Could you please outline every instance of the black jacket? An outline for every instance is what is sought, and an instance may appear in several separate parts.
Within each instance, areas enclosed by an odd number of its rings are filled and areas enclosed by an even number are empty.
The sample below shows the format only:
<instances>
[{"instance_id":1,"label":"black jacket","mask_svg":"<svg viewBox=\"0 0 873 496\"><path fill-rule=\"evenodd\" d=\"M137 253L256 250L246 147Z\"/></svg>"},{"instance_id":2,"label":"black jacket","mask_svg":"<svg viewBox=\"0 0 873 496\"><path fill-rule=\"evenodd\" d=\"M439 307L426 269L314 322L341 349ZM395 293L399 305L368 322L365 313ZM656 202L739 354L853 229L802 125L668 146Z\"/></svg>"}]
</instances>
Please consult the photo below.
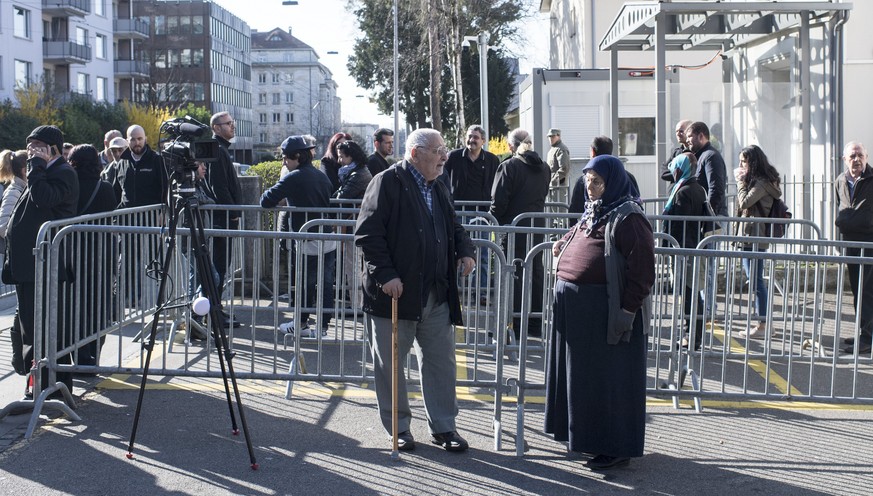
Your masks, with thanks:
<instances>
[{"instance_id":1,"label":"black jacket","mask_svg":"<svg viewBox=\"0 0 873 496\"><path fill-rule=\"evenodd\" d=\"M850 194L845 172L839 175L835 181L835 197L837 201L837 215L834 223L839 230L845 241L873 241L873 167L866 163L865 168L860 177L855 183L854 190L854 196Z\"/></svg>"},{"instance_id":2,"label":"black jacket","mask_svg":"<svg viewBox=\"0 0 873 496\"><path fill-rule=\"evenodd\" d=\"M12 283L35 282L35 258L34 251L37 235L43 223L75 216L77 212L79 189L78 179L75 170L61 157L47 169L45 161L39 158L28 159L28 187L17 203L12 215L7 236L7 257L6 262L9 266ZM64 276L66 272L63 267L59 267L60 280L68 280Z\"/></svg>"},{"instance_id":3,"label":"black jacket","mask_svg":"<svg viewBox=\"0 0 873 496\"><path fill-rule=\"evenodd\" d=\"M481 151L476 161L470 161L468 148L451 150L445 163L443 175L439 178L449 187L454 201L490 201L492 188L499 164L499 160L497 156L485 150Z\"/></svg>"},{"instance_id":4,"label":"black jacket","mask_svg":"<svg viewBox=\"0 0 873 496\"><path fill-rule=\"evenodd\" d=\"M527 212L543 212L546 197L549 191L551 176L551 170L533 150L508 158L499 165L495 178L492 190L492 201L490 212L498 221L502 225L510 224L517 215Z\"/></svg>"},{"instance_id":5,"label":"black jacket","mask_svg":"<svg viewBox=\"0 0 873 496\"><path fill-rule=\"evenodd\" d=\"M135 161L129 148L125 150L119 160L115 163L113 173L109 174L118 202L118 208L125 208L167 203L169 183L168 177L161 156L146 145L145 150L139 161Z\"/></svg>"},{"instance_id":6,"label":"black jacket","mask_svg":"<svg viewBox=\"0 0 873 496\"><path fill-rule=\"evenodd\" d=\"M371 173L371 175L375 177L379 173L388 169L390 165L385 158L384 158L379 153L375 152L369 156L367 162L367 166Z\"/></svg>"},{"instance_id":7,"label":"black jacket","mask_svg":"<svg viewBox=\"0 0 873 496\"><path fill-rule=\"evenodd\" d=\"M704 206L706 199L706 192L698 183L696 179L692 177L685 181L677 192L669 211L665 212L666 215L687 216L698 216L705 215ZM701 239L701 228L699 222L685 221L666 221L665 231L678 241L680 246L684 248L695 248Z\"/></svg>"},{"instance_id":8,"label":"black jacket","mask_svg":"<svg viewBox=\"0 0 873 496\"><path fill-rule=\"evenodd\" d=\"M219 142L220 148L217 161L208 165L208 170L206 179L214 194L217 205L242 205L242 197L241 188L236 169L233 164L233 159L228 149L231 143L218 135L212 135ZM228 217L232 219L239 218L241 211L233 210L226 215L222 212L216 215L213 224L215 228L227 228L226 221Z\"/></svg>"},{"instance_id":9,"label":"black jacket","mask_svg":"<svg viewBox=\"0 0 873 496\"><path fill-rule=\"evenodd\" d=\"M317 169L310 162L301 165L287 174L268 190L263 193L260 202L261 207L268 208L274 207L283 199L287 199L288 206L299 207L329 207L330 203L331 187L330 181L324 173ZM302 212L292 212L291 219L291 230L296 232L309 219L316 216Z\"/></svg>"},{"instance_id":10,"label":"black jacket","mask_svg":"<svg viewBox=\"0 0 873 496\"><path fill-rule=\"evenodd\" d=\"M718 215L727 216L727 205L725 200L726 192L726 167L723 158L719 152L713 147L711 142L709 142L694 154L698 160L698 168L696 174L697 181L707 192L707 198L714 212Z\"/></svg>"},{"instance_id":11,"label":"black jacket","mask_svg":"<svg viewBox=\"0 0 873 496\"><path fill-rule=\"evenodd\" d=\"M338 172L341 166L337 161L333 160L326 156L321 158L320 166L321 164L321 169L326 175L330 181L334 192L336 191L341 187L340 181L338 176Z\"/></svg>"},{"instance_id":12,"label":"black jacket","mask_svg":"<svg viewBox=\"0 0 873 496\"><path fill-rule=\"evenodd\" d=\"M381 286L395 278L401 278L404 288L398 304L399 319L420 321L422 317L422 281L426 262L423 258L425 238L423 230L431 218L412 175L407 169L413 166L405 160L393 166L384 173L374 177L366 191L355 228L355 242L362 250L365 266L363 277L363 311L378 317L391 318L391 298L381 290ZM442 216L446 223L448 259L450 266L448 277L448 301L451 321L457 325L463 323L454 262L464 257L473 257L474 249L465 229L457 220L448 190L442 182L435 181L433 187L434 205L443 208Z\"/></svg>"},{"instance_id":13,"label":"black jacket","mask_svg":"<svg viewBox=\"0 0 873 496\"><path fill-rule=\"evenodd\" d=\"M366 165L367 164L356 164L355 168L351 170L334 194L334 198L345 199L363 199L367 187L373 177Z\"/></svg>"},{"instance_id":14,"label":"black jacket","mask_svg":"<svg viewBox=\"0 0 873 496\"><path fill-rule=\"evenodd\" d=\"M115 210L117 204L114 192L111 185L106 181L102 180L97 177L86 178L79 175L78 179L79 187L79 191L77 209L77 215L81 215L107 212Z\"/></svg>"}]
</instances>

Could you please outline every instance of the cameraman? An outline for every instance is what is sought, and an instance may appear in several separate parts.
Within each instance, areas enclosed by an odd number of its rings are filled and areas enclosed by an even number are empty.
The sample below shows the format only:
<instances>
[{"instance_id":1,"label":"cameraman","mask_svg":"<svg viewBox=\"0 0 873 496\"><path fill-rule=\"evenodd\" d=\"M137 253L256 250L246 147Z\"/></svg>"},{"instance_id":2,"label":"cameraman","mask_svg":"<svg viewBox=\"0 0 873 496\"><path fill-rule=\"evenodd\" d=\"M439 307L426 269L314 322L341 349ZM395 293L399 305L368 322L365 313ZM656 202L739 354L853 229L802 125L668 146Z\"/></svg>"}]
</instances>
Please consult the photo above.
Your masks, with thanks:
<instances>
[{"instance_id":1,"label":"cameraman","mask_svg":"<svg viewBox=\"0 0 873 496\"><path fill-rule=\"evenodd\" d=\"M242 205L241 188L229 149L235 138L235 121L228 112L218 112L211 117L210 122L213 133L213 137L219 144L218 160L210 165L207 174L207 181L213 192L218 205ZM232 254L232 245L227 237L213 237L213 262L219 275L218 287L221 291ZM214 229L228 229L235 230L239 228L240 210L229 210L227 211L215 211L213 225ZM228 324L237 327L241 325L238 321L227 319Z\"/></svg>"}]
</instances>

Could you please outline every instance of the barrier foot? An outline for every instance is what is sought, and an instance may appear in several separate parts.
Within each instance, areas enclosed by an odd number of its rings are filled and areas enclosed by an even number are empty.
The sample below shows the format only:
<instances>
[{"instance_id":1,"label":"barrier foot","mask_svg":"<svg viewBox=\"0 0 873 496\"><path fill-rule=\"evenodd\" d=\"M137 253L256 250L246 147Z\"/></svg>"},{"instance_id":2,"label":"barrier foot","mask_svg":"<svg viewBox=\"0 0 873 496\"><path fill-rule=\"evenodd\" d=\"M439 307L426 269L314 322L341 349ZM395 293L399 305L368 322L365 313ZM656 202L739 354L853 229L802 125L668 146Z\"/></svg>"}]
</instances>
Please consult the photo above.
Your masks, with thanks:
<instances>
[{"instance_id":1,"label":"barrier foot","mask_svg":"<svg viewBox=\"0 0 873 496\"><path fill-rule=\"evenodd\" d=\"M501 421L497 420L493 420L493 427L494 449L496 451L500 451L502 444L501 429L502 431Z\"/></svg>"}]
</instances>

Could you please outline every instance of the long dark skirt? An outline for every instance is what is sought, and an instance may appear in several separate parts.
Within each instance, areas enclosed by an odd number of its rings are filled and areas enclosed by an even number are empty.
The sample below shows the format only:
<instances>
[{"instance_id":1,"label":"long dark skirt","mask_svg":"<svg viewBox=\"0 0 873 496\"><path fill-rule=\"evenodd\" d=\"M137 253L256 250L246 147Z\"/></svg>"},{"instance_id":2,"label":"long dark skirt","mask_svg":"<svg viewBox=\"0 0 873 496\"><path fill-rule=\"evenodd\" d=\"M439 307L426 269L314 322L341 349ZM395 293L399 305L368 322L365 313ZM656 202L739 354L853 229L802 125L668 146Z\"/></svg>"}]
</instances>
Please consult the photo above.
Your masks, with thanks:
<instances>
[{"instance_id":1,"label":"long dark skirt","mask_svg":"<svg viewBox=\"0 0 873 496\"><path fill-rule=\"evenodd\" d=\"M553 435L557 441L569 441L569 449L573 451L621 457L637 457L643 455L645 431L646 338L642 331L642 319L638 312L630 342L608 345L606 339L608 303L606 285L578 285L558 279L555 289L554 323L548 359L545 414L545 432Z\"/></svg>"}]
</instances>

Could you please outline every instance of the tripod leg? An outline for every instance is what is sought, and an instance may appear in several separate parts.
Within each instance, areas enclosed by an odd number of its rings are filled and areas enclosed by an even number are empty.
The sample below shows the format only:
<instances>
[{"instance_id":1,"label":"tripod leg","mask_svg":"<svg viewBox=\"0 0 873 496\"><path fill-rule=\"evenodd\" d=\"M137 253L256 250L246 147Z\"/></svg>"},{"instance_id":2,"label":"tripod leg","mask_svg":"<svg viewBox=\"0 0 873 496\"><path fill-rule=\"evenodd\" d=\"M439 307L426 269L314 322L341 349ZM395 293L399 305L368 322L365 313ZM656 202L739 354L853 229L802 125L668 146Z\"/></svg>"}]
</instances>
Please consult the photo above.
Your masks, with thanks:
<instances>
[{"instance_id":1,"label":"tripod leg","mask_svg":"<svg viewBox=\"0 0 873 496\"><path fill-rule=\"evenodd\" d=\"M132 460L134 447L139 422L144 394L148 378L149 368L156 338L158 322L165 302L167 282L167 276L175 249L176 221L181 206L177 206L171 213L169 221L169 228L166 252L162 263L157 301L159 302L150 325L150 333L144 346L147 350L135 412L128 449L127 458Z\"/></svg>"},{"instance_id":2,"label":"tripod leg","mask_svg":"<svg viewBox=\"0 0 873 496\"><path fill-rule=\"evenodd\" d=\"M238 435L239 431L236 421L228 378L230 378L245 439L250 458L251 468L256 471L258 467L255 456L236 378L232 363L233 354L230 350L224 326L225 317L221 310L221 303L217 285L212 276L212 262L208 252L205 235L203 229L203 219L202 214L196 204L191 204L185 211L191 227L192 242L203 289L211 305L210 312L212 331L223 379L234 435Z\"/></svg>"}]
</instances>

